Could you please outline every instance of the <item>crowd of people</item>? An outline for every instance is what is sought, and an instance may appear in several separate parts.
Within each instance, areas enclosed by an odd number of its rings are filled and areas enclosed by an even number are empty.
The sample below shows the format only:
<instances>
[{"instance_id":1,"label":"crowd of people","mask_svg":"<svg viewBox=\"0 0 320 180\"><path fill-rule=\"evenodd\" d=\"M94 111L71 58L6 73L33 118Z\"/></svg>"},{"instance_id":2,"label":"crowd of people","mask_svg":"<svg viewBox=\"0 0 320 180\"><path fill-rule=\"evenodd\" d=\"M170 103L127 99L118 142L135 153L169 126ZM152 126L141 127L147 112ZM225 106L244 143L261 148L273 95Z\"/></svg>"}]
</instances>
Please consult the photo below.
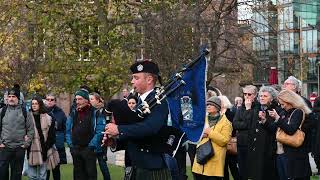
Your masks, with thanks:
<instances>
[{"instance_id":1,"label":"crowd of people","mask_svg":"<svg viewBox=\"0 0 320 180\"><path fill-rule=\"evenodd\" d=\"M56 105L57 97L53 94L47 94L44 99L38 96L32 97L30 110L25 108L19 86L16 85L6 93L6 101L0 112L0 179L7 179L20 180L23 174L32 179L44 180L50 178L50 171L55 180L63 179L60 170L60 165L67 163L65 144L69 147L73 162L73 179L78 180L97 180L97 161L103 176L104 180L111 179L107 163L107 150L108 146L118 150L125 150L125 180L140 180L145 179L158 180L183 180L188 178L186 174L186 153L190 156L192 176L197 180L215 180L224 179L229 180L229 176L236 180L266 180L275 179L284 180L291 179L308 180L312 174L310 166L309 153L313 156L318 169L320 168L320 142L320 134L318 121L320 114L320 97L312 105L309 100L300 95L301 89L300 81L291 75L284 83L282 87L276 86L263 86L259 88L253 85L247 85L242 88L242 96L236 97L233 103L216 88L207 87L205 124L201 140L198 144L182 143L174 157L161 150L162 145L158 140L159 133L164 126L168 126L169 109L166 101L156 105L148 115L141 121L124 124L116 124L117 119L113 117L106 107L106 102L98 92L91 92L89 88L84 86L74 93L74 102L68 116ZM126 93L124 97L129 108L134 111L143 102L155 97L155 86L160 76L158 66L150 61L142 61L131 65L132 78L131 83L134 90L138 95ZM279 140L278 135L282 132L289 136L293 136L300 130L304 133L303 145L293 146ZM211 153L205 160L201 159L200 149L209 143ZM231 143L236 143L235 150Z\"/></svg>"}]
</instances>

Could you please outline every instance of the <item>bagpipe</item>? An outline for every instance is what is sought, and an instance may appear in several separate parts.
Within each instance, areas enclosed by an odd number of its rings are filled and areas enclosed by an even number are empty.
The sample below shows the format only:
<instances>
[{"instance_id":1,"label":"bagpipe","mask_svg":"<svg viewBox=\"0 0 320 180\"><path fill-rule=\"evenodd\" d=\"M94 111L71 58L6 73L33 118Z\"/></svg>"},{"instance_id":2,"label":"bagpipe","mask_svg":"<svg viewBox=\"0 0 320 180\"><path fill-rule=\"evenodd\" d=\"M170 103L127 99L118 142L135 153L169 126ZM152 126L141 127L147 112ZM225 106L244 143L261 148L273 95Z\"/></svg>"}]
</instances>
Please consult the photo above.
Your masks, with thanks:
<instances>
[{"instance_id":1,"label":"bagpipe","mask_svg":"<svg viewBox=\"0 0 320 180\"><path fill-rule=\"evenodd\" d=\"M186 72L193 68L199 61L209 54L209 52L206 48L198 57L190 62L172 76L169 81L160 87L155 89L155 96L144 101L143 101L133 110L130 109L127 104L127 99L120 100L118 99L112 100L106 104L106 110L110 115L112 114L114 121L117 125L126 125L135 123L143 121L146 116L151 113L152 109L163 101L170 96L171 96L180 89L187 84L183 78ZM176 126L167 125L162 127L156 136L144 138L144 141L148 141L149 145L148 146L151 152L167 153L173 156L180 145L185 133L182 129ZM177 112L178 114L182 114L184 112ZM180 101L180 98L173 101ZM116 148L113 151L121 150ZM170 108L170 113L173 113L171 109ZM203 100L203 104L205 104L205 100ZM180 124L176 122L175 124ZM182 115L180 115L182 119Z\"/></svg>"}]
</instances>

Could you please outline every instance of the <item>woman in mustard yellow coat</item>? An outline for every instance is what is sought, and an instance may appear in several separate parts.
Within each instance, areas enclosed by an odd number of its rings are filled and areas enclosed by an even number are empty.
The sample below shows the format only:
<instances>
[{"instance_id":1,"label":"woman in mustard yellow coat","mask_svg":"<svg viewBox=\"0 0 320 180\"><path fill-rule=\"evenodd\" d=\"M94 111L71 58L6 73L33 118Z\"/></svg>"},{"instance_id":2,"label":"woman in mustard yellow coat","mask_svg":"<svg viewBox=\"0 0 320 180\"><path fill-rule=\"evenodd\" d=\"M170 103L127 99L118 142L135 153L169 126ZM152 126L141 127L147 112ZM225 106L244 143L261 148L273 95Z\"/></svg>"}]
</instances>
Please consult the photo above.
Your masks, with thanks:
<instances>
[{"instance_id":1,"label":"woman in mustard yellow coat","mask_svg":"<svg viewBox=\"0 0 320 180\"><path fill-rule=\"evenodd\" d=\"M221 107L221 100L217 97L212 97L207 100L207 112L208 114L206 118L206 127L204 131L203 137L198 146L206 142L210 139L215 153L213 157L212 157L203 165L197 163L197 155L195 158L194 163L192 168L192 172L194 173L195 180L214 180L221 179L224 175L224 169L227 145L231 137L232 130L232 126L231 122L227 119L225 115L220 113Z\"/></svg>"}]
</instances>

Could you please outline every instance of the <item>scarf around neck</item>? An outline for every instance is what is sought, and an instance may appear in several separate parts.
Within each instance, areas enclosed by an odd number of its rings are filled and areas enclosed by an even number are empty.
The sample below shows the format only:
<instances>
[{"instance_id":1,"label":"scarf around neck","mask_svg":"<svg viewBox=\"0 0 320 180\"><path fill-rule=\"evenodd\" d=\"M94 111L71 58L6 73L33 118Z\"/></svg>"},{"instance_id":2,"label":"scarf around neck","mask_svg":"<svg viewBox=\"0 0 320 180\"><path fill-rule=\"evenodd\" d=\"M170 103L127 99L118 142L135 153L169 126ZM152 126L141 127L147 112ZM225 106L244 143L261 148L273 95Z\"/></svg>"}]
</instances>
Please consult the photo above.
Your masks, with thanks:
<instances>
[{"instance_id":1,"label":"scarf around neck","mask_svg":"<svg viewBox=\"0 0 320 180\"><path fill-rule=\"evenodd\" d=\"M212 115L209 114L208 117L209 126L211 127L216 125L221 118L221 117L220 113L216 113L218 114L212 116Z\"/></svg>"}]
</instances>

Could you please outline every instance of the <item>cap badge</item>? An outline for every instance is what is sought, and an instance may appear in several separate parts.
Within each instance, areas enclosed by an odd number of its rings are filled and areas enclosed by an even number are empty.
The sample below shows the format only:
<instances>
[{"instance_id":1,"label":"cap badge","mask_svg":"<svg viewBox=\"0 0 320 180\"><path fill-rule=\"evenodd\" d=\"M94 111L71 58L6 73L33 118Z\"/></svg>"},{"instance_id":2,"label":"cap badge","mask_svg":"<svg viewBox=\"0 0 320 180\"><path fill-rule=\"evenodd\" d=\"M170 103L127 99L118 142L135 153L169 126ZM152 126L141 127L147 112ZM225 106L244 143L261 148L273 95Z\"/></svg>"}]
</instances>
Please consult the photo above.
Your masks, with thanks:
<instances>
[{"instance_id":1,"label":"cap badge","mask_svg":"<svg viewBox=\"0 0 320 180\"><path fill-rule=\"evenodd\" d=\"M143 69L143 65L141 64L137 66L137 69L140 73Z\"/></svg>"}]
</instances>

